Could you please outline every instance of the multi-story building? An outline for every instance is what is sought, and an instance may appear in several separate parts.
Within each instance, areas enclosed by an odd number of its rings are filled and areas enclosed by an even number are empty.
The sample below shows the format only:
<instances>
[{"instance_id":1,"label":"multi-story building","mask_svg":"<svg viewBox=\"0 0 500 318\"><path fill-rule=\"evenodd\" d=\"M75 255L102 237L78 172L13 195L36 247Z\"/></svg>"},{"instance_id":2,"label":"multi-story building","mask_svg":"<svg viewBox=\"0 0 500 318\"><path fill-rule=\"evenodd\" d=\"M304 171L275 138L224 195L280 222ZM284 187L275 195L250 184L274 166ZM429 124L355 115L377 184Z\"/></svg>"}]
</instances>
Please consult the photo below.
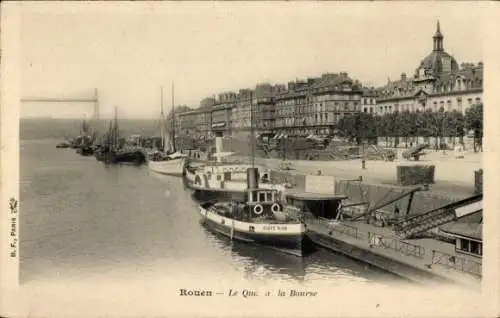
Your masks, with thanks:
<instances>
[{"instance_id":1,"label":"multi-story building","mask_svg":"<svg viewBox=\"0 0 500 318\"><path fill-rule=\"evenodd\" d=\"M193 111L190 107L184 105L180 105L175 107L175 122L172 122L174 118L172 111L168 113L167 117L165 118L166 130L167 134L171 134L173 129L175 129L176 134L184 134L183 130L187 130L191 126L188 122L191 120L188 118L184 118L184 114Z\"/></svg>"},{"instance_id":2,"label":"multi-story building","mask_svg":"<svg viewBox=\"0 0 500 318\"><path fill-rule=\"evenodd\" d=\"M210 127L211 117L211 108L201 108L188 111L183 112L178 114L178 132L177 134L191 137L195 139L200 139L209 137L211 129Z\"/></svg>"},{"instance_id":3,"label":"multi-story building","mask_svg":"<svg viewBox=\"0 0 500 318\"><path fill-rule=\"evenodd\" d=\"M192 136L196 135L197 131L197 114L198 110L191 110L189 111L185 111L178 114L177 119L178 124L177 125L178 128L177 133L179 135L188 136Z\"/></svg>"},{"instance_id":4,"label":"multi-story building","mask_svg":"<svg viewBox=\"0 0 500 318\"><path fill-rule=\"evenodd\" d=\"M306 106L305 118L307 119L307 133L319 135L332 135L336 125L341 118L361 111L361 100L363 91L360 83L350 78L346 72L335 74L327 73L311 82L308 91L308 98Z\"/></svg>"},{"instance_id":5,"label":"multi-story building","mask_svg":"<svg viewBox=\"0 0 500 318\"><path fill-rule=\"evenodd\" d=\"M253 119L253 123L255 131L260 134L270 134L273 132L275 120L275 110L274 99L273 95L283 87L281 86L277 86L275 87L269 84L265 83L263 84L259 84L256 86L252 101Z\"/></svg>"},{"instance_id":6,"label":"multi-story building","mask_svg":"<svg viewBox=\"0 0 500 318\"><path fill-rule=\"evenodd\" d=\"M250 125L251 121L251 117L252 101L254 93L251 89L240 89L237 97L235 105L232 111L232 132L245 131L249 131L251 127Z\"/></svg>"},{"instance_id":7,"label":"multi-story building","mask_svg":"<svg viewBox=\"0 0 500 318\"><path fill-rule=\"evenodd\" d=\"M409 110L410 111L422 111L428 109L436 111L442 108L446 111L456 110L462 112L472 105L482 101L483 85L483 62L477 64L463 63L459 66L455 58L444 50L444 37L440 30L440 26L438 21L436 31L433 37L433 48L430 54L424 58L416 69L413 77L408 77L404 72L398 81L390 81L384 86L377 90L376 113L381 114L389 112Z\"/></svg>"},{"instance_id":8,"label":"multi-story building","mask_svg":"<svg viewBox=\"0 0 500 318\"><path fill-rule=\"evenodd\" d=\"M363 112L365 113L369 113L373 114L376 110L376 105L377 91L373 88L363 88L363 93L361 99L361 107Z\"/></svg>"},{"instance_id":9,"label":"multi-story building","mask_svg":"<svg viewBox=\"0 0 500 318\"><path fill-rule=\"evenodd\" d=\"M310 78L306 81L289 82L287 91L277 95L275 98L276 108L276 122L275 129L278 134L295 135L328 135L333 133L336 125L341 118L349 114L361 111L361 99L363 92L360 83L351 79L348 74L343 72L337 74L327 73L318 78Z\"/></svg>"},{"instance_id":10,"label":"multi-story building","mask_svg":"<svg viewBox=\"0 0 500 318\"><path fill-rule=\"evenodd\" d=\"M307 91L308 85L307 81L299 80L288 82L287 89L279 92L274 96L275 108L275 133L279 135L290 135L305 134L306 124L303 120L304 110L304 106L306 102Z\"/></svg>"},{"instance_id":11,"label":"multi-story building","mask_svg":"<svg viewBox=\"0 0 500 318\"><path fill-rule=\"evenodd\" d=\"M211 129L214 134L221 135L230 135L232 126L232 111L236 104L237 100L237 94L233 92L227 92L219 94L219 99L215 101L215 103L211 111Z\"/></svg>"}]
</instances>

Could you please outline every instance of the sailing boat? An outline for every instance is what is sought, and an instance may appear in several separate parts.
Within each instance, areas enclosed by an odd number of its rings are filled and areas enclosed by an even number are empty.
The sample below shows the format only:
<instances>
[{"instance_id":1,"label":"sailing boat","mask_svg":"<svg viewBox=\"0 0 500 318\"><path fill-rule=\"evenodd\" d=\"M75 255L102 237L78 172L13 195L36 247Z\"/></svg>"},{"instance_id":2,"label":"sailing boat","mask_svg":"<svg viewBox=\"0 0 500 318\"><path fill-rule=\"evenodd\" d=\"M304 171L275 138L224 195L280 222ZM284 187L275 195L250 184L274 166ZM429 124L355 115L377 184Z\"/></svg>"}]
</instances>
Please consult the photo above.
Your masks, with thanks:
<instances>
[{"instance_id":1,"label":"sailing boat","mask_svg":"<svg viewBox=\"0 0 500 318\"><path fill-rule=\"evenodd\" d=\"M95 132L91 132L89 125L85 119L84 120L82 124L82 135L80 143L78 147L77 148L76 153L77 153L83 156L92 156L94 153L94 149L93 145L95 140L95 136L96 136Z\"/></svg>"},{"instance_id":2,"label":"sailing boat","mask_svg":"<svg viewBox=\"0 0 500 318\"><path fill-rule=\"evenodd\" d=\"M89 132L89 124L88 124L86 119L84 118L82 125L80 129L80 134L71 141L70 142L70 147L74 149L77 149L77 153L79 153L80 148L81 148L91 143L91 136Z\"/></svg>"},{"instance_id":3,"label":"sailing boat","mask_svg":"<svg viewBox=\"0 0 500 318\"><path fill-rule=\"evenodd\" d=\"M127 149L121 148L119 136L119 132L117 118L117 110L115 106L115 117L113 123L110 123L110 127L107 135L105 145L97 151L95 155L97 160L102 161L106 163L122 163L141 164L147 161L143 152L137 149Z\"/></svg>"},{"instance_id":4,"label":"sailing boat","mask_svg":"<svg viewBox=\"0 0 500 318\"><path fill-rule=\"evenodd\" d=\"M161 124L160 126L162 142L161 148L164 150L153 154L148 160L148 166L150 170L156 173L173 176L183 176L186 164L187 164L187 156L178 151L177 151L175 143L175 113L174 90L174 85L172 82L172 115L171 119L172 129L172 134L170 134L170 140L169 144L170 148L166 154L165 149L165 136L163 102L163 90L161 87Z\"/></svg>"}]
</instances>

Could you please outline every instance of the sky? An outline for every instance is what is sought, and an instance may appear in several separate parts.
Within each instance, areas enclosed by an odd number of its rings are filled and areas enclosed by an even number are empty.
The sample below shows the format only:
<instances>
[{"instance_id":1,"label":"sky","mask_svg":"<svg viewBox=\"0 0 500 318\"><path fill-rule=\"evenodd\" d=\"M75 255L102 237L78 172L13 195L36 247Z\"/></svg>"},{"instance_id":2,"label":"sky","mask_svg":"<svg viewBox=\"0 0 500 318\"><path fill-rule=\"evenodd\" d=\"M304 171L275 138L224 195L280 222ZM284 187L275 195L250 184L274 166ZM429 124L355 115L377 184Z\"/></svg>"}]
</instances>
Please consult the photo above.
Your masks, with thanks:
<instances>
[{"instance_id":1,"label":"sky","mask_svg":"<svg viewBox=\"0 0 500 318\"><path fill-rule=\"evenodd\" d=\"M405 2L399 3L367 2L165 2L53 3L23 3L20 38L21 97L90 97L96 87L99 91L100 117L112 117L115 105L121 118L154 118L159 116L160 100L160 89L163 85L165 110L171 107L171 82L175 83L175 103L197 107L201 99L223 92L255 87L257 83L267 82L272 84L285 83L290 80L320 75L325 72L347 72L354 78L369 86L384 85L388 78L397 79L403 71L412 76L419 62L432 51L432 37L439 19L444 40L444 48L460 63L482 61L483 35L482 15L488 10L484 2ZM92 116L92 105L69 103L22 103L21 117L79 118Z\"/></svg>"}]
</instances>

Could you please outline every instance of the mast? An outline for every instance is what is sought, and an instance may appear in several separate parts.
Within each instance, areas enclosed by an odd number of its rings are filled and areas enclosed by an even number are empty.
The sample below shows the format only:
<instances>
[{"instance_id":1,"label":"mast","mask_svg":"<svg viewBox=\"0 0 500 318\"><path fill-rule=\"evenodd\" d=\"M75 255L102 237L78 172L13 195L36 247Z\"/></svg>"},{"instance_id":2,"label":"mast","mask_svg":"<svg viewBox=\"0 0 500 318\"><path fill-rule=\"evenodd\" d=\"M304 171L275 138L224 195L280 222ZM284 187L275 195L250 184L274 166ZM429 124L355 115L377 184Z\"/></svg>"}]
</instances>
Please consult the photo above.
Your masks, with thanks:
<instances>
[{"instance_id":1,"label":"mast","mask_svg":"<svg viewBox=\"0 0 500 318\"><path fill-rule=\"evenodd\" d=\"M173 80L171 85L172 104L172 133L171 137L172 141L172 148L173 152L176 152L175 133L175 118L176 120L175 113L174 92L174 83Z\"/></svg>"},{"instance_id":2,"label":"mast","mask_svg":"<svg viewBox=\"0 0 500 318\"><path fill-rule=\"evenodd\" d=\"M160 116L161 116L160 120L160 124L161 142L161 146L163 151L165 151L165 143L164 120L163 98L163 89L162 85L160 89L161 101L161 112Z\"/></svg>"},{"instance_id":3,"label":"mast","mask_svg":"<svg viewBox=\"0 0 500 318\"><path fill-rule=\"evenodd\" d=\"M112 144L113 138L113 122L111 121L109 121L109 124L108 131L106 135L106 145L109 146Z\"/></svg>"},{"instance_id":4,"label":"mast","mask_svg":"<svg viewBox=\"0 0 500 318\"><path fill-rule=\"evenodd\" d=\"M113 136L113 142L115 146L118 145L118 130L117 113L117 106L115 106L114 111L114 119Z\"/></svg>"},{"instance_id":5,"label":"mast","mask_svg":"<svg viewBox=\"0 0 500 318\"><path fill-rule=\"evenodd\" d=\"M253 108L253 99L251 96L250 101L250 128L251 134L250 138L251 146L251 163L253 169L255 165L255 157L254 153L255 149L255 140L254 127Z\"/></svg>"},{"instance_id":6,"label":"mast","mask_svg":"<svg viewBox=\"0 0 500 318\"><path fill-rule=\"evenodd\" d=\"M82 135L87 135L88 130L88 126L86 120L86 115L84 115L84 118L82 123L81 132Z\"/></svg>"}]
</instances>

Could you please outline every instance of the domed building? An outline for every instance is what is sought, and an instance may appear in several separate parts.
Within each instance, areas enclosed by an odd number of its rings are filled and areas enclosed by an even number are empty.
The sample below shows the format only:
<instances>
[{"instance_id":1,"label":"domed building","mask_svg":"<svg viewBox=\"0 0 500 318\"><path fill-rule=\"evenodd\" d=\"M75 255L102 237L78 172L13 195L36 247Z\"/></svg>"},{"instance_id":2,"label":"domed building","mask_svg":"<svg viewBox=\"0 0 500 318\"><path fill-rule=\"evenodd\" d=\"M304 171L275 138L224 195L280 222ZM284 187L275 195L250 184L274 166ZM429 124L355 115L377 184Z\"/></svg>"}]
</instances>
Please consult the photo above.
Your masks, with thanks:
<instances>
[{"instance_id":1,"label":"domed building","mask_svg":"<svg viewBox=\"0 0 500 318\"><path fill-rule=\"evenodd\" d=\"M432 50L419 64L414 73L413 77L408 77L406 73L402 73L400 79L396 81L390 81L384 86L377 89L376 105L364 107L363 111L381 114L396 111L422 111L426 109L437 111L442 108L446 111L457 110L463 112L469 107L482 101L483 85L483 63L474 64L470 63L463 63L459 65L455 58L444 50L444 39L438 20L435 34L432 38Z\"/></svg>"},{"instance_id":2,"label":"domed building","mask_svg":"<svg viewBox=\"0 0 500 318\"><path fill-rule=\"evenodd\" d=\"M433 49L431 53L426 57L422 60L419 66L416 70L415 77L424 77L428 75L437 76L443 73L455 73L459 71L459 67L454 57L444 51L443 44L443 40L444 38L440 31L440 26L438 21L437 25L437 29L435 34L433 37Z\"/></svg>"}]
</instances>

